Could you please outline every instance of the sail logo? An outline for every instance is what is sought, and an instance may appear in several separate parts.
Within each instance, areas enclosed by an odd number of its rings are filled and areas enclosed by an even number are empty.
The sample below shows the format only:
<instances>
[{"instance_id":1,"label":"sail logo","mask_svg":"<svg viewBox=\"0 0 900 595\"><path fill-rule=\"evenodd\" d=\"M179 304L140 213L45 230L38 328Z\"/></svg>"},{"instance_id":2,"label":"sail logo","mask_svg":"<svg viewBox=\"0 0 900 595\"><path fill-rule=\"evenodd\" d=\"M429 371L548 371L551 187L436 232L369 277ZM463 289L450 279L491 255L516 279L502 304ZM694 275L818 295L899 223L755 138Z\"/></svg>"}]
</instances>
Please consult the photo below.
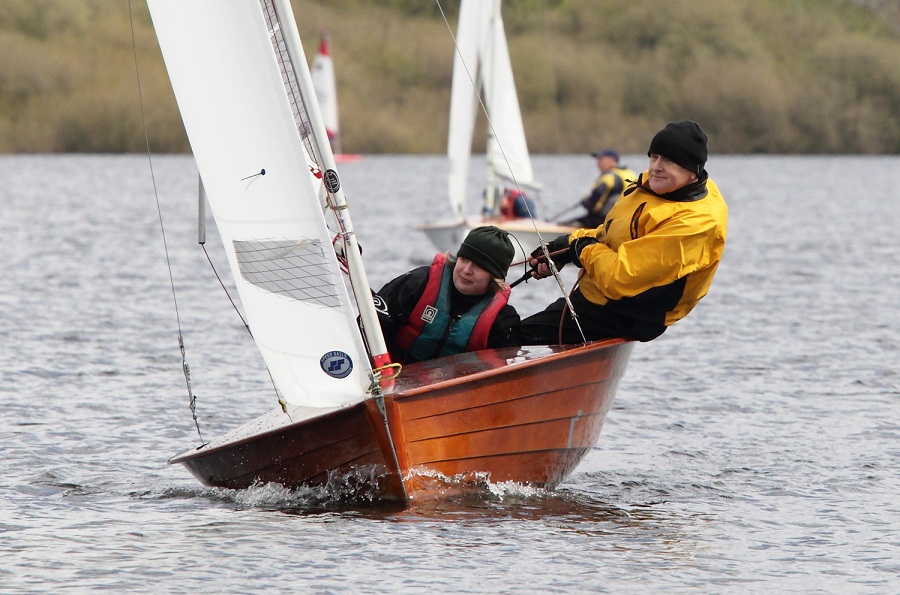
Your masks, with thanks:
<instances>
[{"instance_id":1,"label":"sail logo","mask_svg":"<svg viewBox=\"0 0 900 595\"><path fill-rule=\"evenodd\" d=\"M320 357L320 365L324 372L330 376L338 379L347 377L352 372L353 366L352 361L349 355L341 351L331 351Z\"/></svg>"},{"instance_id":2,"label":"sail logo","mask_svg":"<svg viewBox=\"0 0 900 595\"><path fill-rule=\"evenodd\" d=\"M340 182L339 177L336 171L332 169L327 169L325 173L323 181L324 181L326 188L329 192L333 193L337 192L340 188Z\"/></svg>"}]
</instances>

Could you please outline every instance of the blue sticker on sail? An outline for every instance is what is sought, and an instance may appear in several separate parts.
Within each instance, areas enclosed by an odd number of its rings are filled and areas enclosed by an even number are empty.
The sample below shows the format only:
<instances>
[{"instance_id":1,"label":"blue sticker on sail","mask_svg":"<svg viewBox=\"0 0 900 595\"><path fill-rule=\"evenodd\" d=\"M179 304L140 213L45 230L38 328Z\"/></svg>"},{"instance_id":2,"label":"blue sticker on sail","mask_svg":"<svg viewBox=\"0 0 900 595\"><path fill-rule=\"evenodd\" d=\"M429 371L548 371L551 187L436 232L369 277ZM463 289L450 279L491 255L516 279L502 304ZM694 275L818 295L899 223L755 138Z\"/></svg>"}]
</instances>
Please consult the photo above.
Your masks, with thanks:
<instances>
[{"instance_id":1,"label":"blue sticker on sail","mask_svg":"<svg viewBox=\"0 0 900 595\"><path fill-rule=\"evenodd\" d=\"M341 351L331 351L322 356L320 360L320 366L326 374L335 378L345 378L352 372L353 366L352 361L349 355Z\"/></svg>"}]
</instances>

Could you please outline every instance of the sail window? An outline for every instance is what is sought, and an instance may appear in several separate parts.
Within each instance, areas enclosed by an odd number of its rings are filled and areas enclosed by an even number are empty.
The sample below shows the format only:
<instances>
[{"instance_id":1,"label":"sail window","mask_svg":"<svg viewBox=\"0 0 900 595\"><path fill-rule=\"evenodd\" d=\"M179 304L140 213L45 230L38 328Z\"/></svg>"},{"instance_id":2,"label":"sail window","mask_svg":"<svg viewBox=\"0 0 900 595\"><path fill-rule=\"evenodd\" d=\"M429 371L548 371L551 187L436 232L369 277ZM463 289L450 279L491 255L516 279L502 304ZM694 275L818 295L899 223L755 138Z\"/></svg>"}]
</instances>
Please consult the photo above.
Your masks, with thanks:
<instances>
[{"instance_id":1,"label":"sail window","mask_svg":"<svg viewBox=\"0 0 900 595\"><path fill-rule=\"evenodd\" d=\"M241 275L246 281L267 291L295 300L315 303L327 307L336 308L342 305L320 241L306 239L298 240L233 241Z\"/></svg>"}]
</instances>

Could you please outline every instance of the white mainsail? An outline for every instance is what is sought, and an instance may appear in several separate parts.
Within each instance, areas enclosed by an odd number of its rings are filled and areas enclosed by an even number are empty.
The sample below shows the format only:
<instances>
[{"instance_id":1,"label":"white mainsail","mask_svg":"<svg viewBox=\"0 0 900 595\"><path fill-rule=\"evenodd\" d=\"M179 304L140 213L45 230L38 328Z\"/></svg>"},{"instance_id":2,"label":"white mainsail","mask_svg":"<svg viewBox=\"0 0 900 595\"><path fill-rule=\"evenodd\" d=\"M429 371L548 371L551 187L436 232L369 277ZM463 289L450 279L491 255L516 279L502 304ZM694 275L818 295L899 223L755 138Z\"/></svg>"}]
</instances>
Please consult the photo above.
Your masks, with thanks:
<instances>
[{"instance_id":1,"label":"white mainsail","mask_svg":"<svg viewBox=\"0 0 900 595\"><path fill-rule=\"evenodd\" d=\"M323 32L321 36L319 47L311 67L311 74L325 127L334 152L341 153L336 84L333 61L331 55L328 34Z\"/></svg>"},{"instance_id":2,"label":"white mainsail","mask_svg":"<svg viewBox=\"0 0 900 595\"><path fill-rule=\"evenodd\" d=\"M339 267L317 193L319 181L310 174L308 159L316 150L303 142L312 127L295 99L298 92L294 73L278 62L289 53L280 40L280 25L274 21L270 31L259 0L148 0L154 26L199 171L234 277L250 328L281 396L290 404L329 408L366 399L373 371L356 322L356 314ZM302 51L293 61L309 77ZM275 8L267 7L270 19Z\"/></svg>"},{"instance_id":3,"label":"white mainsail","mask_svg":"<svg viewBox=\"0 0 900 595\"><path fill-rule=\"evenodd\" d=\"M454 214L460 218L465 218L465 205L469 165L476 114L481 108L477 98L480 90L489 117L487 149L488 175L487 200L494 200L497 186L518 184L523 191L536 187L519 106L500 8L500 0L462 0L456 36L457 51L455 55L452 82L448 143L449 173L449 198Z\"/></svg>"}]
</instances>

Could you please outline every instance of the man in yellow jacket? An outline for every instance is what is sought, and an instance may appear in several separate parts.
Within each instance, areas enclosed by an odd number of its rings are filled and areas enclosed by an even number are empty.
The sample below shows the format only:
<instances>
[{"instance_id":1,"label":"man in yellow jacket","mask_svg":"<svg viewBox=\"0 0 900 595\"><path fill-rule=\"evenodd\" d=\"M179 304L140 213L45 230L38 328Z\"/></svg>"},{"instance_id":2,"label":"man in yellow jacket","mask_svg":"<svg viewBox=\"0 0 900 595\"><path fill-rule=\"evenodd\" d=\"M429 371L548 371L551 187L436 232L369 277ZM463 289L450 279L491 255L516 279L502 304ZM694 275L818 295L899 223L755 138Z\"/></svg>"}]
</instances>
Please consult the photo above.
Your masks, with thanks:
<instances>
[{"instance_id":1,"label":"man in yellow jacket","mask_svg":"<svg viewBox=\"0 0 900 595\"><path fill-rule=\"evenodd\" d=\"M583 269L570 298L579 324L574 321L563 298L522 321L523 344L577 343L614 337L648 341L659 336L671 325L685 316L708 291L722 255L726 238L727 208L721 193L704 168L707 158L707 136L696 122L683 120L668 124L653 137L648 151L649 167L625 191L600 226L594 229L580 229L557 238L547 245L547 253L566 251L552 258L557 267L572 263ZM542 278L551 274L543 250L539 248L531 254L532 277Z\"/></svg>"}]
</instances>

